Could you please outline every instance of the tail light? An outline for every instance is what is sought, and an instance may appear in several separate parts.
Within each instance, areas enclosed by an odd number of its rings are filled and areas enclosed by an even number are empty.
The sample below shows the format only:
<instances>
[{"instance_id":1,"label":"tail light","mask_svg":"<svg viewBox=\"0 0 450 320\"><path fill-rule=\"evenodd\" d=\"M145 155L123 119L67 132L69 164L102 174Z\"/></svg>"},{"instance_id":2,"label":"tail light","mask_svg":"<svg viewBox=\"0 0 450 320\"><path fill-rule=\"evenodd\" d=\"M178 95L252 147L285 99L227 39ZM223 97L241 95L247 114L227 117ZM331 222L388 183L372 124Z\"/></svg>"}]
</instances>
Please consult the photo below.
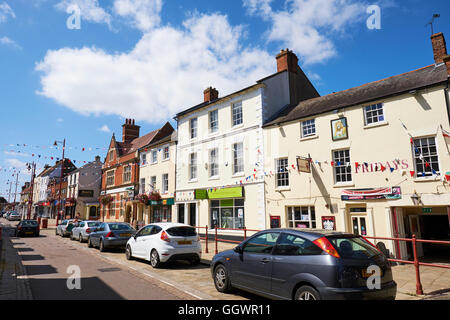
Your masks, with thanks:
<instances>
[{"instance_id":1,"label":"tail light","mask_svg":"<svg viewBox=\"0 0 450 320\"><path fill-rule=\"evenodd\" d=\"M88 228L87 230L86 228L86 233L88 233L88 234L92 232L90 228Z\"/></svg>"},{"instance_id":2,"label":"tail light","mask_svg":"<svg viewBox=\"0 0 450 320\"><path fill-rule=\"evenodd\" d=\"M312 242L328 254L337 258L340 258L340 256L336 250L326 237L322 237Z\"/></svg>"},{"instance_id":3,"label":"tail light","mask_svg":"<svg viewBox=\"0 0 450 320\"><path fill-rule=\"evenodd\" d=\"M22 227L20 226L18 226L18 230L22 230Z\"/></svg>"},{"instance_id":4,"label":"tail light","mask_svg":"<svg viewBox=\"0 0 450 320\"><path fill-rule=\"evenodd\" d=\"M165 231L163 231L161 235L161 240L168 242L170 242L170 238L169 237Z\"/></svg>"},{"instance_id":5,"label":"tail light","mask_svg":"<svg viewBox=\"0 0 450 320\"><path fill-rule=\"evenodd\" d=\"M114 238L115 236L113 232L109 232L106 236L106 238Z\"/></svg>"}]
</instances>

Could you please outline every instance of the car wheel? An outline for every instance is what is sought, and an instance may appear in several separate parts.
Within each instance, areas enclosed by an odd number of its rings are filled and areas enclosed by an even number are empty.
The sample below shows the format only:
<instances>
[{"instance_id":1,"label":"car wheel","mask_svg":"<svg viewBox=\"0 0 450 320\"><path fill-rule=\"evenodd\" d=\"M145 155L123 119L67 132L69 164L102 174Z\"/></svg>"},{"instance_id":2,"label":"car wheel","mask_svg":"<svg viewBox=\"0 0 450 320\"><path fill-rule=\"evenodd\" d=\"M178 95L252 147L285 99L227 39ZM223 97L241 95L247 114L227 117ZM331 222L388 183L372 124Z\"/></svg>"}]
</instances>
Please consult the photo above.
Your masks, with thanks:
<instances>
[{"instance_id":1,"label":"car wheel","mask_svg":"<svg viewBox=\"0 0 450 320\"><path fill-rule=\"evenodd\" d=\"M88 248L93 248L92 241L91 243L91 239L89 236L88 241Z\"/></svg>"},{"instance_id":2,"label":"car wheel","mask_svg":"<svg viewBox=\"0 0 450 320\"><path fill-rule=\"evenodd\" d=\"M105 252L106 250L106 248L104 246L103 240L100 240L99 247L100 252Z\"/></svg>"},{"instance_id":3,"label":"car wheel","mask_svg":"<svg viewBox=\"0 0 450 320\"><path fill-rule=\"evenodd\" d=\"M226 269L223 265L219 265L215 268L214 273L214 283L216 288L218 292L225 293L230 292L232 288L231 285L227 270Z\"/></svg>"},{"instance_id":4,"label":"car wheel","mask_svg":"<svg viewBox=\"0 0 450 320\"><path fill-rule=\"evenodd\" d=\"M296 292L295 296L295 300L321 300L320 296L317 290L309 286L301 286Z\"/></svg>"},{"instance_id":5,"label":"car wheel","mask_svg":"<svg viewBox=\"0 0 450 320\"><path fill-rule=\"evenodd\" d=\"M83 243L83 238L81 233L80 232L79 238L79 242L82 243Z\"/></svg>"},{"instance_id":6,"label":"car wheel","mask_svg":"<svg viewBox=\"0 0 450 320\"><path fill-rule=\"evenodd\" d=\"M126 259L129 260L133 260L132 251L130 246L128 245L126 248Z\"/></svg>"},{"instance_id":7,"label":"car wheel","mask_svg":"<svg viewBox=\"0 0 450 320\"><path fill-rule=\"evenodd\" d=\"M196 258L192 260L191 259L190 263L192 266L196 266L200 264L200 259L198 258Z\"/></svg>"},{"instance_id":8,"label":"car wheel","mask_svg":"<svg viewBox=\"0 0 450 320\"><path fill-rule=\"evenodd\" d=\"M159 268L161 264L158 252L154 249L153 249L150 256L150 262L152 267L155 268Z\"/></svg>"}]
</instances>

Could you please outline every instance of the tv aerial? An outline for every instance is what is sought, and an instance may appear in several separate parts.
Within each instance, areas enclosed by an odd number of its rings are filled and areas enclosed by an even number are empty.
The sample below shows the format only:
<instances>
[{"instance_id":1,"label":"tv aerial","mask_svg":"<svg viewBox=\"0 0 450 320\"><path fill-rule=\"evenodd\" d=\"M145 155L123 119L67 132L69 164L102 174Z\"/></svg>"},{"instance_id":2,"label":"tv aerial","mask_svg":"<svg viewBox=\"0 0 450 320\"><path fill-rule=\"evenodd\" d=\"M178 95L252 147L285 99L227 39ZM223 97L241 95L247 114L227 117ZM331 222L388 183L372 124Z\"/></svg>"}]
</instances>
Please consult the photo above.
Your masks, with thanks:
<instances>
[{"instance_id":1,"label":"tv aerial","mask_svg":"<svg viewBox=\"0 0 450 320\"><path fill-rule=\"evenodd\" d=\"M440 18L440 14L433 14L432 18L425 26L425 27L429 25L431 26L431 30L433 36L434 33L434 31L433 24L435 19Z\"/></svg>"}]
</instances>

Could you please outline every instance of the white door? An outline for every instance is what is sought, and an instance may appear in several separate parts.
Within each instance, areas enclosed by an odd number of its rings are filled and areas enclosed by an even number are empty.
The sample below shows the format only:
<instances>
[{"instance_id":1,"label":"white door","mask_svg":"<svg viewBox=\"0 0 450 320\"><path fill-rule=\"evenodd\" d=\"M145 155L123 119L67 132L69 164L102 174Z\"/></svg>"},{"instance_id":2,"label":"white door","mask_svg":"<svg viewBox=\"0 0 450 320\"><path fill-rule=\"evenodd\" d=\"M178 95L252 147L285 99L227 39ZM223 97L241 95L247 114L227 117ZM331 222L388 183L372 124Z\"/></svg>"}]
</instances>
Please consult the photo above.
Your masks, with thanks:
<instances>
[{"instance_id":1,"label":"white door","mask_svg":"<svg viewBox=\"0 0 450 320\"><path fill-rule=\"evenodd\" d=\"M145 245L146 239L150 233L152 228L152 226L146 226L138 232L135 238L132 238L134 242L132 246L132 252L133 256L141 258L145 258Z\"/></svg>"},{"instance_id":2,"label":"white door","mask_svg":"<svg viewBox=\"0 0 450 320\"><path fill-rule=\"evenodd\" d=\"M410 226L411 234L416 236L416 239L422 239L422 236L420 230L420 220L418 215L411 215L413 216L409 216L409 222ZM423 248L423 244L421 243L417 243L417 253L418 257L422 257L424 255Z\"/></svg>"}]
</instances>

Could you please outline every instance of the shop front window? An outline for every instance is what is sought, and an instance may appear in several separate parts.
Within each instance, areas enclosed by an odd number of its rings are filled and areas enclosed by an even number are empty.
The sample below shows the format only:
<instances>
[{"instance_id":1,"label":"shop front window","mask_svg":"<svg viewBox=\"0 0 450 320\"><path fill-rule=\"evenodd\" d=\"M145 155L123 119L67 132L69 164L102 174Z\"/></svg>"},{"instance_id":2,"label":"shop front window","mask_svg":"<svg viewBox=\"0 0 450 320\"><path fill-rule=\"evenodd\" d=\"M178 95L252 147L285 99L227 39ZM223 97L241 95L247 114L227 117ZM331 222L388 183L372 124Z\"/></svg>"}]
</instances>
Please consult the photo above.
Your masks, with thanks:
<instances>
[{"instance_id":1,"label":"shop front window","mask_svg":"<svg viewBox=\"0 0 450 320\"><path fill-rule=\"evenodd\" d=\"M315 207L288 207L288 219L289 228L308 228L316 229L316 222Z\"/></svg>"},{"instance_id":2,"label":"shop front window","mask_svg":"<svg viewBox=\"0 0 450 320\"><path fill-rule=\"evenodd\" d=\"M213 228L234 229L243 229L245 225L244 221L244 199L231 199L227 200L217 200L211 201L211 224Z\"/></svg>"}]
</instances>

